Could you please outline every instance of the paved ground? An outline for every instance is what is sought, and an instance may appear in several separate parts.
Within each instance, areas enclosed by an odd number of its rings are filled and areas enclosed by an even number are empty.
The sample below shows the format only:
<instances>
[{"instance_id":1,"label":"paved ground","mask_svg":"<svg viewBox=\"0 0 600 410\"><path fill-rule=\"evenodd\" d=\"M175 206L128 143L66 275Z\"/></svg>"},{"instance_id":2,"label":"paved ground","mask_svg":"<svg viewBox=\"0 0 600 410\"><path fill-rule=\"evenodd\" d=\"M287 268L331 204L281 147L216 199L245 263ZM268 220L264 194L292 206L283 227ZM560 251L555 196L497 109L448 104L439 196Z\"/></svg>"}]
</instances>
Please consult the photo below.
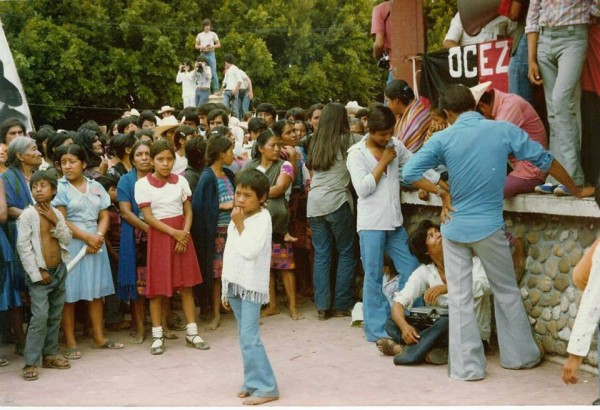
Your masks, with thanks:
<instances>
[{"instance_id":1,"label":"paved ground","mask_svg":"<svg viewBox=\"0 0 600 410\"><path fill-rule=\"evenodd\" d=\"M464 382L449 380L445 366L422 365L410 367L394 366L390 358L381 355L373 344L365 341L361 328L350 327L350 318L335 318L318 322L313 305L308 302L301 309L306 319L294 323L282 307L282 314L264 319L262 337L276 374L280 389L281 399L265 406L319 405L360 406L389 405L574 405L589 404L598 397L597 376L580 371L580 384L565 387L560 379L560 366L547 360L535 369L518 371L504 370L499 365L498 354L488 356L487 379L477 382ZM242 382L242 366L233 315L225 315L221 329L201 333L212 346L209 351L198 351L185 347L184 332L178 332L180 339L166 341L167 351L161 356L149 355L149 339L142 345L128 345L121 351L102 351L89 349L89 340L80 342L84 357L73 362L70 371L39 369L40 380L27 383L21 379L22 358L13 355L13 346L2 346L0 352L13 362L7 367L0 368L0 406L239 406L241 401L234 396ZM126 343L127 331L108 334Z\"/></svg>"}]
</instances>

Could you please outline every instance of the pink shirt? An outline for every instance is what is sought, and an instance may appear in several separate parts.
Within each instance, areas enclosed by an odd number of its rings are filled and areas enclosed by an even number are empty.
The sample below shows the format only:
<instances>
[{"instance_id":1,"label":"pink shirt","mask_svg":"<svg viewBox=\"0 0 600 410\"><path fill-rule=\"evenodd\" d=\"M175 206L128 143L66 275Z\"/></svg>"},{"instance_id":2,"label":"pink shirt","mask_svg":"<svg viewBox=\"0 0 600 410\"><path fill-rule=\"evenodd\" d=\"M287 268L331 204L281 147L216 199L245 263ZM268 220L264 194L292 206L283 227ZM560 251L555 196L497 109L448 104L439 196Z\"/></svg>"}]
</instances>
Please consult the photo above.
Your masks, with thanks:
<instances>
[{"instance_id":1,"label":"pink shirt","mask_svg":"<svg viewBox=\"0 0 600 410\"><path fill-rule=\"evenodd\" d=\"M537 142L543 146L547 151L548 147L548 140L544 126L540 118L534 108L528 102L518 95L505 93L494 88L494 103L492 111L492 115L495 120L501 120L509 122L517 126L527 133L532 140ZM523 179L536 179L545 180L547 174L527 161L519 161L511 157L510 160L513 167L512 176Z\"/></svg>"},{"instance_id":2,"label":"pink shirt","mask_svg":"<svg viewBox=\"0 0 600 410\"><path fill-rule=\"evenodd\" d=\"M384 34L384 48L390 57L391 58L392 39L391 38L391 1L386 1L378 5L372 10L371 30L371 34Z\"/></svg>"}]
</instances>

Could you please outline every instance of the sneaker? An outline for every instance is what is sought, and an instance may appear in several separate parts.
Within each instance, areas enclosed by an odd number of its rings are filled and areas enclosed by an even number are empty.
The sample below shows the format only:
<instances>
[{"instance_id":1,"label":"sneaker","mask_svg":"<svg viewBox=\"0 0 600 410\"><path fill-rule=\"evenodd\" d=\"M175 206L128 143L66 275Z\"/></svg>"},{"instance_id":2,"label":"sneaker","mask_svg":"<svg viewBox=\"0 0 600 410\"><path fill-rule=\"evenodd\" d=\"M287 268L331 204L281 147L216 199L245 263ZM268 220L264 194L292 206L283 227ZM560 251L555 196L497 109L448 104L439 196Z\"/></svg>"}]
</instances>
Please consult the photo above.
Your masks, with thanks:
<instances>
[{"instance_id":1,"label":"sneaker","mask_svg":"<svg viewBox=\"0 0 600 410\"><path fill-rule=\"evenodd\" d=\"M443 365L448 363L448 348L435 348L426 353L425 361L430 364L439 365Z\"/></svg>"},{"instance_id":2,"label":"sneaker","mask_svg":"<svg viewBox=\"0 0 600 410\"><path fill-rule=\"evenodd\" d=\"M543 194L551 194L555 193L554 191L557 187L557 185L554 185L550 183L547 183L536 186L534 190L536 193Z\"/></svg>"},{"instance_id":3,"label":"sneaker","mask_svg":"<svg viewBox=\"0 0 600 410\"><path fill-rule=\"evenodd\" d=\"M571 196L572 194L570 190L563 185L561 184L556 187L553 192L555 196Z\"/></svg>"}]
</instances>

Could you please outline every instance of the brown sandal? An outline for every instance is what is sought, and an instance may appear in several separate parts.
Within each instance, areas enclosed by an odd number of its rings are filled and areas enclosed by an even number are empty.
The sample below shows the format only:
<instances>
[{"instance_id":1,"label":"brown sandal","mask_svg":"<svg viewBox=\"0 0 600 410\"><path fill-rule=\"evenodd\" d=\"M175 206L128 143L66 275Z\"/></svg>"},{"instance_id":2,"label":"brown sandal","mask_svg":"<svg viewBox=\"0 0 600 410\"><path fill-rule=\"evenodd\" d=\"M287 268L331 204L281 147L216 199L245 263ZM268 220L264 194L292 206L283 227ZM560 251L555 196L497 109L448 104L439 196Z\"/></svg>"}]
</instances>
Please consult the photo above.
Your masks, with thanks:
<instances>
[{"instance_id":1,"label":"brown sandal","mask_svg":"<svg viewBox=\"0 0 600 410\"><path fill-rule=\"evenodd\" d=\"M55 356L44 356L42 359L42 366L43 368L54 369L69 369L71 366L68 360Z\"/></svg>"},{"instance_id":2,"label":"brown sandal","mask_svg":"<svg viewBox=\"0 0 600 410\"><path fill-rule=\"evenodd\" d=\"M23 369L23 373L22 373L24 380L29 381L33 381L38 379L38 375L36 366L34 365L26 365Z\"/></svg>"}]
</instances>

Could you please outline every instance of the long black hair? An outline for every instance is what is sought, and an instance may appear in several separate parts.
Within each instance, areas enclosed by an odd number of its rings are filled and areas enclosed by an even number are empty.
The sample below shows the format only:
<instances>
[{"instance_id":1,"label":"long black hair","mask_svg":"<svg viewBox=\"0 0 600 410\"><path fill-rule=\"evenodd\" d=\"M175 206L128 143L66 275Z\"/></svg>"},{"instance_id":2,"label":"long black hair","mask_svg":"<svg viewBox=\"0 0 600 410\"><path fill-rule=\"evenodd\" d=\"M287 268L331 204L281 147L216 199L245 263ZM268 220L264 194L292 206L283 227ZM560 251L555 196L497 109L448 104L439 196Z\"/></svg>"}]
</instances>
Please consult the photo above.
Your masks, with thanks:
<instances>
[{"instance_id":1,"label":"long black hair","mask_svg":"<svg viewBox=\"0 0 600 410\"><path fill-rule=\"evenodd\" d=\"M337 103L329 103L323 108L320 119L319 126L313 136L308 151L307 167L317 171L325 171L330 169L335 163L340 152L344 161L347 155L346 151L351 146L351 134L346 110L343 104Z\"/></svg>"}]
</instances>

